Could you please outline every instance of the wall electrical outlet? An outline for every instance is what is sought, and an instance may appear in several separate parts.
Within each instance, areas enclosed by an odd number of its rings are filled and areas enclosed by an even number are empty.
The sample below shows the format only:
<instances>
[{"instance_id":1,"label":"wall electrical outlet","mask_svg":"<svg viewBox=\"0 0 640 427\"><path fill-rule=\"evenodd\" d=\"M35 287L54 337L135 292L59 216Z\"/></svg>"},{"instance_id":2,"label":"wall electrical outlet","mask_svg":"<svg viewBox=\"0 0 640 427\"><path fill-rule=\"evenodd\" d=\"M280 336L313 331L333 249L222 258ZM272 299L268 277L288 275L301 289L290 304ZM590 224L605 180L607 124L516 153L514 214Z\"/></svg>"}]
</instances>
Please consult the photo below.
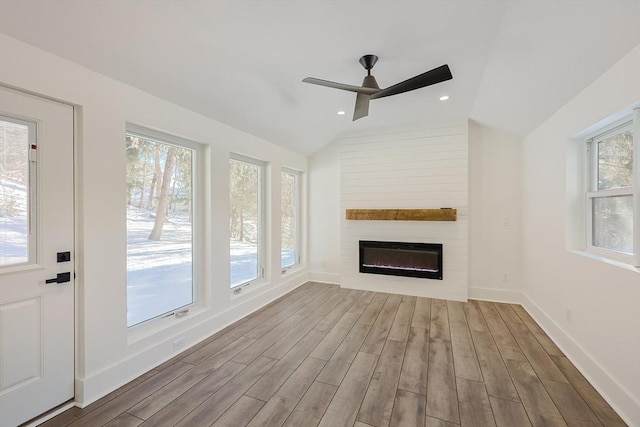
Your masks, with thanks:
<instances>
[{"instance_id":1,"label":"wall electrical outlet","mask_svg":"<svg viewBox=\"0 0 640 427\"><path fill-rule=\"evenodd\" d=\"M179 339L175 341L174 340L173 347L174 351L180 350L186 346L186 339L183 337Z\"/></svg>"},{"instance_id":2,"label":"wall electrical outlet","mask_svg":"<svg viewBox=\"0 0 640 427\"><path fill-rule=\"evenodd\" d=\"M565 312L566 317L566 321L569 323L573 322L572 321L572 309L570 308L566 308L566 314Z\"/></svg>"},{"instance_id":3,"label":"wall electrical outlet","mask_svg":"<svg viewBox=\"0 0 640 427\"><path fill-rule=\"evenodd\" d=\"M503 273L502 277L502 281L505 282L509 282L510 280L510 278L509 273L505 273L507 272Z\"/></svg>"}]
</instances>

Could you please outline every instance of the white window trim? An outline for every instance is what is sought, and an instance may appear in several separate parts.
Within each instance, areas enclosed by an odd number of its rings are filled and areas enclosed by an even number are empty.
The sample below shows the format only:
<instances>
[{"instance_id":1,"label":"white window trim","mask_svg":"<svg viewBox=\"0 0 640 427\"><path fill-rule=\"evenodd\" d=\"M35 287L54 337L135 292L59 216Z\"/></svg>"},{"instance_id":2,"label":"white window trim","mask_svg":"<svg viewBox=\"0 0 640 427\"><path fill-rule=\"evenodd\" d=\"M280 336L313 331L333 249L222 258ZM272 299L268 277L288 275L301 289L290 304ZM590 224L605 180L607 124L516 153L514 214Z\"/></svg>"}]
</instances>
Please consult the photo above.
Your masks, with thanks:
<instances>
[{"instance_id":1,"label":"white window trim","mask_svg":"<svg viewBox=\"0 0 640 427\"><path fill-rule=\"evenodd\" d=\"M168 318L179 320L185 315L176 316L176 313L184 313L188 314L191 309L202 305L204 292L203 286L204 280L203 269L205 265L203 261L204 257L204 227L201 220L205 217L202 210L205 206L204 199L204 146L196 142L173 135L127 122L125 134L135 135L148 140L155 140L164 144L190 149L193 153L192 160L192 266L192 303L175 309L137 324L126 327L135 334L137 330L155 329L155 324Z\"/></svg>"},{"instance_id":2,"label":"white window trim","mask_svg":"<svg viewBox=\"0 0 640 427\"><path fill-rule=\"evenodd\" d=\"M587 190L585 194L586 232L586 252L636 267L640 267L640 169L640 108L635 108L632 115L624 118L605 128L600 130L587 139L587 155L588 169ZM592 208L593 200L597 198L615 196L633 196L633 253L630 254L599 247L593 245L593 212ZM597 172L598 168L597 143L615 134L633 129L633 154L632 187L601 190L597 190L598 177Z\"/></svg>"},{"instance_id":3,"label":"white window trim","mask_svg":"<svg viewBox=\"0 0 640 427\"><path fill-rule=\"evenodd\" d=\"M259 167L258 180L258 234L258 243L257 247L258 253L258 278L232 286L229 281L229 287L233 294L238 294L246 287L265 283L267 275L266 267L266 232L265 227L267 223L266 218L266 190L265 188L267 163L263 161L249 157L234 153L230 153L230 161L233 160L247 163L255 165Z\"/></svg>"},{"instance_id":4,"label":"white window trim","mask_svg":"<svg viewBox=\"0 0 640 427\"><path fill-rule=\"evenodd\" d=\"M283 167L280 174L285 173L290 174L295 176L295 187L294 189L296 201L295 206L295 216L296 220L295 227L296 238L294 247L295 259L294 263L288 266L284 267L281 266L281 274L286 274L289 270L297 268L302 264L301 247L302 234L301 219L301 215L302 211L301 207L302 193L302 187L301 183L302 179L302 172L292 169ZM282 242L281 244L280 255L282 252Z\"/></svg>"}]
</instances>

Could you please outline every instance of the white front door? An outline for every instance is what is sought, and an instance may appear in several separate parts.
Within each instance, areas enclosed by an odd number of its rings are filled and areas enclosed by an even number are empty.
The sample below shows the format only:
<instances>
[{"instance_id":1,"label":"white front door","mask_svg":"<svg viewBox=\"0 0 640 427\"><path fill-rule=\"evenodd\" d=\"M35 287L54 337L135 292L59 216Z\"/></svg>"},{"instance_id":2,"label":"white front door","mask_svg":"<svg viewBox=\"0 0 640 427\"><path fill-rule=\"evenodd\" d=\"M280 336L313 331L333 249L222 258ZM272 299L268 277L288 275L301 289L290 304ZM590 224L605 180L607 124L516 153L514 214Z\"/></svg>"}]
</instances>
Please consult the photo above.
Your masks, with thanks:
<instances>
[{"instance_id":1,"label":"white front door","mask_svg":"<svg viewBox=\"0 0 640 427\"><path fill-rule=\"evenodd\" d=\"M73 110L71 106L5 88L0 86L0 426L16 426L74 397L74 231L73 168Z\"/></svg>"}]
</instances>

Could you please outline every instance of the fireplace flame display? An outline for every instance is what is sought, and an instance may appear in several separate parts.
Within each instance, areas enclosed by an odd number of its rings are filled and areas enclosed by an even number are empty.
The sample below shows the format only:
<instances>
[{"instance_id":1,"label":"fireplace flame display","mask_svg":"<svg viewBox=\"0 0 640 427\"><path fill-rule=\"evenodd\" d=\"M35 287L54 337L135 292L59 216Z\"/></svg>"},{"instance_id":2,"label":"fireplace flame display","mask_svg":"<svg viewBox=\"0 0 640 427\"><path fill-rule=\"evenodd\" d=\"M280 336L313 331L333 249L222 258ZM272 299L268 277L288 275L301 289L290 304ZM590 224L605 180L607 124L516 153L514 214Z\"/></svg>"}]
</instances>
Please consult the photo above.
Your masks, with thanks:
<instances>
[{"instance_id":1,"label":"fireplace flame display","mask_svg":"<svg viewBox=\"0 0 640 427\"><path fill-rule=\"evenodd\" d=\"M442 280L443 276L442 271L443 254L442 244L424 243L386 242L382 241L359 241L360 262L359 271L365 273L391 275L435 279Z\"/></svg>"}]
</instances>

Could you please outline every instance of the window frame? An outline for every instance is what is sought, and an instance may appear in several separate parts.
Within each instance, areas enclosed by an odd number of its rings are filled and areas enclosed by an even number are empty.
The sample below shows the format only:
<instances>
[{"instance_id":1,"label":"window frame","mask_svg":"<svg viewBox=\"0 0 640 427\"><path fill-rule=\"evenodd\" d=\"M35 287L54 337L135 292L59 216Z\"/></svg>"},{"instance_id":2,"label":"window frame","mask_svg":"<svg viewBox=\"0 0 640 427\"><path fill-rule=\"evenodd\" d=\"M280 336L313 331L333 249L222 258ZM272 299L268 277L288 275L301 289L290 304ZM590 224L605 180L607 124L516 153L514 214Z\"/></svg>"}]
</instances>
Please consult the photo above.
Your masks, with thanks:
<instances>
[{"instance_id":1,"label":"window frame","mask_svg":"<svg viewBox=\"0 0 640 427\"><path fill-rule=\"evenodd\" d=\"M131 331L160 320L171 317L175 319L181 318L188 314L190 309L196 307L201 304L203 295L204 241L204 215L202 211L204 204L203 200L205 147L201 144L191 140L131 123L126 123L125 136L131 135L168 145L191 150L192 154L191 164L192 192L191 190L192 216L191 242L192 256L192 302L132 325L127 325L127 329Z\"/></svg>"},{"instance_id":2,"label":"window frame","mask_svg":"<svg viewBox=\"0 0 640 427\"><path fill-rule=\"evenodd\" d=\"M258 178L257 199L258 203L257 224L258 229L257 234L257 271L257 278L234 285L231 284L231 258L229 258L229 289L234 293L239 293L245 287L265 282L267 276L266 267L266 241L267 233L265 227L267 223L266 218L266 175L267 163L261 160L235 153L230 153L229 158L229 165L231 165L231 161L244 162L258 167ZM230 179L229 182L229 225L231 216L231 204ZM229 169L229 178L230 176L230 167ZM230 254L230 246L229 248L229 256Z\"/></svg>"},{"instance_id":3,"label":"window frame","mask_svg":"<svg viewBox=\"0 0 640 427\"><path fill-rule=\"evenodd\" d=\"M637 267L640 267L640 193L638 189L640 181L639 177L640 161L639 137L640 123L640 109L635 108L632 115L628 115L612 124L599 129L586 140L587 174L585 194L586 240L586 251L602 257ZM632 216L632 254L594 245L593 240L593 229L594 225L593 210L594 200L601 198L610 198L618 196L631 196L633 205ZM600 142L618 134L629 131L633 131L632 156L632 185L627 187L598 190L599 155L598 146Z\"/></svg>"},{"instance_id":4,"label":"window frame","mask_svg":"<svg viewBox=\"0 0 640 427\"><path fill-rule=\"evenodd\" d=\"M302 264L301 249L301 233L302 229L301 224L301 205L302 193L301 188L302 172L289 168L283 167L281 170L281 192L282 190L282 174L289 174L295 177L294 191L295 199L295 228L294 263L288 266L282 267L282 258L280 264L282 274L285 274L290 270L299 266ZM280 232L282 237L282 208L280 213L281 217L281 228ZM281 240L280 249L280 257L282 257L282 242Z\"/></svg>"}]
</instances>

